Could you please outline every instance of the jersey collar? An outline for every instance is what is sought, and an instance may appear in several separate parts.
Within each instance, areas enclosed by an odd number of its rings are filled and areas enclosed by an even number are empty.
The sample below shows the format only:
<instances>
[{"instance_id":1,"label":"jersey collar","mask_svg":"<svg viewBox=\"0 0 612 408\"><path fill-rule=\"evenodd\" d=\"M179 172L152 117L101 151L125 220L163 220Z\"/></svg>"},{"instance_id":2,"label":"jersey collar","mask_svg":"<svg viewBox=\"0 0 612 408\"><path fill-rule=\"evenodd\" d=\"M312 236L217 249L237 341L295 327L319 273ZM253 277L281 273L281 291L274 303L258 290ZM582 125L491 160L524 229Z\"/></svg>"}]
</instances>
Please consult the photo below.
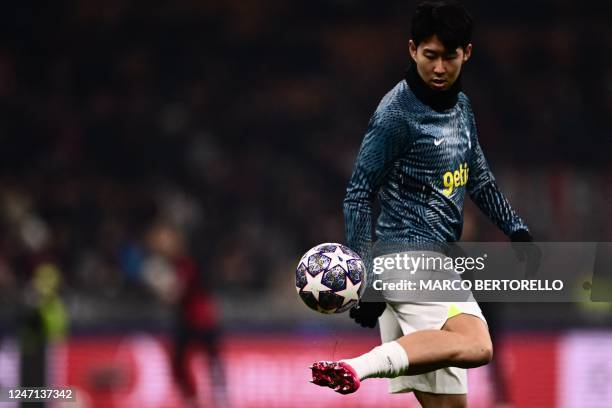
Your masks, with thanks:
<instances>
[{"instance_id":1,"label":"jersey collar","mask_svg":"<svg viewBox=\"0 0 612 408\"><path fill-rule=\"evenodd\" d=\"M418 73L416 68L413 63L407 71L405 78L411 90L420 101L426 105L439 112L449 109L456 105L458 98L458 94L461 90L461 77L459 77L451 87L447 90L440 91L431 89L422 79Z\"/></svg>"}]
</instances>

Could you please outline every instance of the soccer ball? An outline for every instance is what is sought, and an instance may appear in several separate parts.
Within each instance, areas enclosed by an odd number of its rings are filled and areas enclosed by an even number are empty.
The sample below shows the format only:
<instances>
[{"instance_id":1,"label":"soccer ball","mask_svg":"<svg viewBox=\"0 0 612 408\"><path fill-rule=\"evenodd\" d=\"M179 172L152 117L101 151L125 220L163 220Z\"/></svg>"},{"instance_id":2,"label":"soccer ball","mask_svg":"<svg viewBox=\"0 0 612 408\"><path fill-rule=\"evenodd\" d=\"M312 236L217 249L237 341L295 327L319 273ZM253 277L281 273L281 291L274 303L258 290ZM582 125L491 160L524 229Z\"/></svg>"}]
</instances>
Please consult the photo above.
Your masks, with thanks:
<instances>
[{"instance_id":1,"label":"soccer ball","mask_svg":"<svg viewBox=\"0 0 612 408\"><path fill-rule=\"evenodd\" d=\"M323 243L309 250L300 260L296 270L296 289L300 297L308 307L318 312L327 314L344 312L356 304L364 290L365 266L360 256L344 245L333 243Z\"/></svg>"}]
</instances>

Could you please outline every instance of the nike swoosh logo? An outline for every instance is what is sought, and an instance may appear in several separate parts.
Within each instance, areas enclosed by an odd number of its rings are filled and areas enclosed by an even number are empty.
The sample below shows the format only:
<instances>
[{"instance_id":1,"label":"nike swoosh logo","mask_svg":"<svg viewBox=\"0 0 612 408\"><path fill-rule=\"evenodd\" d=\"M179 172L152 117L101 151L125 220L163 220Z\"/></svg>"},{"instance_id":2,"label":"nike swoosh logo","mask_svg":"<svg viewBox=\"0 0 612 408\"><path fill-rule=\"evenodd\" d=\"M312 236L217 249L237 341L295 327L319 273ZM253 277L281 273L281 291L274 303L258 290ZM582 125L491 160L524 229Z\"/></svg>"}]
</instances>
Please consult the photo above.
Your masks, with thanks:
<instances>
[{"instance_id":1,"label":"nike swoosh logo","mask_svg":"<svg viewBox=\"0 0 612 408\"><path fill-rule=\"evenodd\" d=\"M434 145L437 146L439 146L443 141L443 139L435 139L434 141Z\"/></svg>"}]
</instances>

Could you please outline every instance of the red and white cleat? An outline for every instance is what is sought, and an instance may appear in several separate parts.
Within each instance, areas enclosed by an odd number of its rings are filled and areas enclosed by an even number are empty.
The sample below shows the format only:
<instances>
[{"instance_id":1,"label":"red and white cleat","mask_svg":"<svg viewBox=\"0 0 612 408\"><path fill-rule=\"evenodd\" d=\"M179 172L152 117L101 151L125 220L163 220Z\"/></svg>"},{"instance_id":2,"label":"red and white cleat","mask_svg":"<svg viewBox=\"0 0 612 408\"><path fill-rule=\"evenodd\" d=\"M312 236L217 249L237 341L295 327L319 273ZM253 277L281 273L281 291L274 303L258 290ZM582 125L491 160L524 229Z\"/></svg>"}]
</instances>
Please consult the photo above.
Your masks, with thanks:
<instances>
[{"instance_id":1,"label":"red and white cleat","mask_svg":"<svg viewBox=\"0 0 612 408\"><path fill-rule=\"evenodd\" d=\"M321 386L325 386L331 388L335 391L342 394L349 394L355 392L360 386L360 381L354 369L349 365L343 362L321 361L313 363L310 367L312 371L312 383Z\"/></svg>"}]
</instances>

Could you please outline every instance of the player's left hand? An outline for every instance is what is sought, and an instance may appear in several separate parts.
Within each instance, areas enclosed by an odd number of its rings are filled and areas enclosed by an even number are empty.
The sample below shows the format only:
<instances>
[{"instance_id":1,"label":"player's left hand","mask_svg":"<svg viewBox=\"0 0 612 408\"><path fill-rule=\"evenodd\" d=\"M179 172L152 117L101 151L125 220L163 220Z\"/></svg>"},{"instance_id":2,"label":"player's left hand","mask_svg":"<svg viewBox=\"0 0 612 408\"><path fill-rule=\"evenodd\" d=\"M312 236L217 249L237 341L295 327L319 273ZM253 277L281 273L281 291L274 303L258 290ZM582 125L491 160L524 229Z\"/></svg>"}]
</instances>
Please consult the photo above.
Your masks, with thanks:
<instances>
[{"instance_id":1,"label":"player's left hand","mask_svg":"<svg viewBox=\"0 0 612 408\"><path fill-rule=\"evenodd\" d=\"M511 238L512 246L518 259L526 262L525 273L525 278L531 278L535 277L540 265L542 254L541 250L533 241L532 235L526 230L520 230L513 233L510 238Z\"/></svg>"},{"instance_id":2,"label":"player's left hand","mask_svg":"<svg viewBox=\"0 0 612 408\"><path fill-rule=\"evenodd\" d=\"M386 306L386 302L367 302L359 301L357 305L350 309L349 313L349 317L355 320L356 323L364 327L374 328L379 318L385 310Z\"/></svg>"}]
</instances>

